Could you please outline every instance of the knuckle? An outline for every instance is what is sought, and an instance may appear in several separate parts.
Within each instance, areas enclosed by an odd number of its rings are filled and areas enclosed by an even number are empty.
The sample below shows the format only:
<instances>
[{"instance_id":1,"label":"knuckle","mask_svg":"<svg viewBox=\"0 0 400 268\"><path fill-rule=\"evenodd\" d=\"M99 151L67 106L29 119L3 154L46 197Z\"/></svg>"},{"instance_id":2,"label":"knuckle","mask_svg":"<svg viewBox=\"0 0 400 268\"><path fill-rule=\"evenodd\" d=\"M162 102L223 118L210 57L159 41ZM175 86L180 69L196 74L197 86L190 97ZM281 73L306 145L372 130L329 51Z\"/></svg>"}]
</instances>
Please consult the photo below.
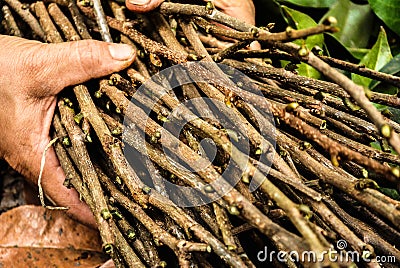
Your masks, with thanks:
<instances>
[{"instance_id":1,"label":"knuckle","mask_svg":"<svg viewBox=\"0 0 400 268\"><path fill-rule=\"evenodd\" d=\"M76 56L76 64L78 68L78 71L83 73L86 77L92 77L92 69L96 66L101 66L101 52L98 45L94 42L87 40L83 41L78 41L72 43L74 53Z\"/></svg>"}]
</instances>

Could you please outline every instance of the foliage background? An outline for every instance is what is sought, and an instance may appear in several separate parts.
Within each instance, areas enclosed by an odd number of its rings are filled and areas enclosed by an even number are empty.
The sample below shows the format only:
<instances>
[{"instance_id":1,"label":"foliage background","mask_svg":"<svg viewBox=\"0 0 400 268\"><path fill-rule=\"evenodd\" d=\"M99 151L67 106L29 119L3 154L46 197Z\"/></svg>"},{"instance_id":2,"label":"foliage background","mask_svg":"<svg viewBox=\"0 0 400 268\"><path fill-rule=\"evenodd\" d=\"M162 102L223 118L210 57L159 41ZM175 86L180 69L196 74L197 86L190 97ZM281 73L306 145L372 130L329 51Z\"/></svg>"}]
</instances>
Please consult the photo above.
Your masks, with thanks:
<instances>
[{"instance_id":1,"label":"foliage background","mask_svg":"<svg viewBox=\"0 0 400 268\"><path fill-rule=\"evenodd\" d=\"M332 16L336 18L339 32L332 34L328 33L310 37L297 44L306 45L309 50L316 46L323 49L322 54L357 64L374 70L398 76L400 75L400 0L279 0L255 0L258 25L267 25L275 22L275 26L271 31L283 31L288 26L297 29L307 28L323 22L327 17ZM355 82L373 91L400 96L399 88L394 87L359 75L343 72ZM281 67L293 68L293 64L297 64L297 71L300 75L320 79L325 79L315 69L303 63L290 63L286 61L280 61ZM388 115L396 122L400 124L400 107L396 108L375 104L378 109ZM396 189L380 189L394 199L400 200L400 195ZM378 149L382 149L379 142L372 142L371 146Z\"/></svg>"},{"instance_id":2,"label":"foliage background","mask_svg":"<svg viewBox=\"0 0 400 268\"><path fill-rule=\"evenodd\" d=\"M345 0L255 0L257 15L257 23L264 26L274 21L275 25L274 31L281 31L288 25L297 29L306 28L321 22L329 16L335 17L338 21L337 25L340 31L334 34L325 34L321 36L308 38L304 41L308 48L318 45L324 49L324 54L352 62L363 64L369 68L396 75L400 74L400 47L399 43L400 33L400 0L359 0L355 1ZM393 94L397 94L397 89L389 88L383 86L374 81L353 76L353 81L375 90ZM306 71L299 70L299 74L310 76Z\"/></svg>"}]
</instances>

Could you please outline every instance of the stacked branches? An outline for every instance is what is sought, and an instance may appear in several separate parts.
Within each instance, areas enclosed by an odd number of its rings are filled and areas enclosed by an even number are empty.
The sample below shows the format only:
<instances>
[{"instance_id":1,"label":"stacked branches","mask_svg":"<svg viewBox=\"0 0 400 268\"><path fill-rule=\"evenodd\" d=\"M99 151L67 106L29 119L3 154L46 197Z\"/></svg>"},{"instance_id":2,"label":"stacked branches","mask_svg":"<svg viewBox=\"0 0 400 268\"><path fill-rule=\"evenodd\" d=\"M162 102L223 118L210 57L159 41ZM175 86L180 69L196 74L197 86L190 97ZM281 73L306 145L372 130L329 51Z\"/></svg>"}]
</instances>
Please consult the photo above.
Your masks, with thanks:
<instances>
[{"instance_id":1,"label":"stacked branches","mask_svg":"<svg viewBox=\"0 0 400 268\"><path fill-rule=\"evenodd\" d=\"M100 1L95 2L95 12L89 1L48 0L25 4L15 0L6 0L2 8L4 32L54 43L94 38L130 44L138 49L138 59L126 70L102 79L75 86L70 93L64 92L60 97L53 123L56 153L67 176L65 185L76 189L94 213L106 253L112 257L117 267L163 267L167 266L206 267L226 265L234 267L253 267L267 261L277 266L325 266L350 265L353 261L364 267L379 267L377 255L393 256L385 267L396 267L400 261L400 252L394 245L400 241L400 202L384 193L383 189L399 189L399 155L390 153L392 148L399 153L400 125L376 110L371 101L398 108L400 100L395 96L365 91L331 67L357 71L357 73L398 86L398 78L369 70L364 70L333 58L317 55L289 42L316 34L339 30L329 22L309 29L275 33L243 23L216 10L210 1L204 6L164 2L158 10L149 15L127 13L117 2L110 1L99 8ZM269 65L259 58L267 58L306 62L323 73L330 82L298 76L294 72ZM290 256L266 255L265 248L271 251L294 251L301 255L311 250L318 261ZM359 254L359 260L330 258L335 250ZM254 41L259 41L264 49L255 52L244 48ZM172 73L158 73L177 63L186 67ZM172 122L184 122L177 133L168 125ZM371 141L381 142L383 151L369 147ZM241 147L239 140L248 140L248 148ZM220 37L228 37L233 43L221 41ZM346 247L336 242L346 240ZM354 109L354 102L363 109ZM214 143L214 150L206 150ZM228 172L231 163L235 169Z\"/></svg>"}]
</instances>

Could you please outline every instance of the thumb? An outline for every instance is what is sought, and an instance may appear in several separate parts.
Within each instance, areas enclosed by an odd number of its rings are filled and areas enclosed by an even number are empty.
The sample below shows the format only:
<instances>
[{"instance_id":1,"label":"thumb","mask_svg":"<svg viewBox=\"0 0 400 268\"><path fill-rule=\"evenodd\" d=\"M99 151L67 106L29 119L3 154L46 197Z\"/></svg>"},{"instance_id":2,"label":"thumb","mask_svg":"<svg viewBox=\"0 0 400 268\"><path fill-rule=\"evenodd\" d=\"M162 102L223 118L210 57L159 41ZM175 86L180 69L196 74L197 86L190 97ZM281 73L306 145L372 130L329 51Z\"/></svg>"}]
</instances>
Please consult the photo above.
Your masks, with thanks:
<instances>
[{"instance_id":1,"label":"thumb","mask_svg":"<svg viewBox=\"0 0 400 268\"><path fill-rule=\"evenodd\" d=\"M18 64L20 73L28 74L30 79L23 79L31 82L30 86L26 89L30 90L29 94L39 97L45 97L59 93L63 88L85 82L91 79L101 77L121 70L129 66L135 58L135 51L131 46L124 44L116 44L108 43L92 40L81 40L83 41L70 42L55 44L46 44L38 43L32 44L20 54L23 64ZM32 84L33 80L41 83L38 85ZM43 85L46 81L49 85Z\"/></svg>"},{"instance_id":2,"label":"thumb","mask_svg":"<svg viewBox=\"0 0 400 268\"><path fill-rule=\"evenodd\" d=\"M128 9L135 12L142 13L150 11L158 7L164 0L126 0L125 2Z\"/></svg>"},{"instance_id":3,"label":"thumb","mask_svg":"<svg viewBox=\"0 0 400 268\"><path fill-rule=\"evenodd\" d=\"M59 81L61 84L54 88L55 91L59 91L68 86L82 83L93 78L101 77L121 70L129 66L135 58L135 51L131 46L124 44L114 44L91 40L81 40L83 41L70 42L58 44L42 44L45 48L42 52L45 61L42 66L45 68L44 73L47 73L47 81ZM52 92L51 93L56 94L59 92Z\"/></svg>"}]
</instances>

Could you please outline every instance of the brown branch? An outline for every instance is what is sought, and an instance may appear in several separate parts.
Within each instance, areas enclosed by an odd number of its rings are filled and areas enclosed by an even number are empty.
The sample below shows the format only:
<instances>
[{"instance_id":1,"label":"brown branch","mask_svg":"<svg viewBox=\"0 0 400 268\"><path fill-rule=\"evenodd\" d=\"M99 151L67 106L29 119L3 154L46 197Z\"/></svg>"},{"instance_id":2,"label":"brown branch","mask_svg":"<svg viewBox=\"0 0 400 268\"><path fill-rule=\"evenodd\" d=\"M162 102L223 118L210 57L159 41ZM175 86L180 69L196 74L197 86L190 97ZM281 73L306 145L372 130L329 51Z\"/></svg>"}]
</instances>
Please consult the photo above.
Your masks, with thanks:
<instances>
[{"instance_id":1,"label":"brown branch","mask_svg":"<svg viewBox=\"0 0 400 268\"><path fill-rule=\"evenodd\" d=\"M79 85L74 88L74 92L77 98L83 114L89 121L96 133L104 149L111 161L116 172L126 184L131 193L141 205L146 206L147 202L147 196L142 193L143 184L140 179L128 164L123 154L121 141L113 137L106 124L105 124L92 100L86 87Z\"/></svg>"},{"instance_id":2,"label":"brown branch","mask_svg":"<svg viewBox=\"0 0 400 268\"><path fill-rule=\"evenodd\" d=\"M152 220L138 204L132 201L118 190L107 176L99 170L97 169L98 174L99 172L99 177L102 183L110 193L110 196L113 196L115 200L132 214L137 220L141 222L152 235L156 239L163 243L176 252L178 249L178 244L182 241L180 241L168 233L163 230L154 220Z\"/></svg>"},{"instance_id":3,"label":"brown branch","mask_svg":"<svg viewBox=\"0 0 400 268\"><path fill-rule=\"evenodd\" d=\"M277 233L286 232L283 230L279 230L280 228L264 215L250 203L234 190L230 191L226 191L226 187L231 188L227 185L214 185L214 190L217 192L224 193L224 199L232 206L237 206L241 208L241 215L256 226L261 231L273 239L278 238ZM103 83L103 90L118 106L123 107L127 117L131 120L136 123L136 126L152 135L159 129L159 126L154 124L153 120L147 120L147 124L142 120L145 118L145 114L139 109L133 106L122 94L118 94L115 89ZM183 144L180 148L185 156L187 159L191 159L191 163L196 163L203 167L207 167L209 168L199 170L199 175L208 183L212 182L214 178L219 177L219 173L214 170L206 163L202 162L203 160L196 153L191 150L186 150L185 148L190 149ZM169 139L175 140L175 136L168 136L168 132L166 132L163 138L162 145L168 147L169 145ZM286 233L281 236L283 237L291 234ZM293 242L297 239L293 238ZM175 142L171 144L176 144Z\"/></svg>"},{"instance_id":4,"label":"brown branch","mask_svg":"<svg viewBox=\"0 0 400 268\"><path fill-rule=\"evenodd\" d=\"M181 21L181 26L186 36L198 55L204 56L204 61L208 61L212 62L212 59L205 48L201 42L192 25L189 22ZM239 117L246 129L246 135L248 135L250 140L254 145L256 147L261 148L262 151L266 151L266 148L272 148L269 144L259 133L254 127L253 125L248 123L241 113L233 105L232 112L238 117ZM288 166L276 152L273 149L273 161L276 168L283 173L289 176L295 176ZM202 91L210 98L221 101L221 102L225 102L225 95L210 85L206 85L201 87ZM215 70L218 74L221 70Z\"/></svg>"},{"instance_id":5,"label":"brown branch","mask_svg":"<svg viewBox=\"0 0 400 268\"><path fill-rule=\"evenodd\" d=\"M66 40L72 41L76 41L81 39L79 35L75 30L73 26L69 20L64 14L58 6L58 5L54 3L50 3L48 7L49 14L50 14L54 21L61 30L65 36Z\"/></svg>"},{"instance_id":6,"label":"brown branch","mask_svg":"<svg viewBox=\"0 0 400 268\"><path fill-rule=\"evenodd\" d=\"M14 17L9 8L7 5L3 5L1 11L2 9L2 11L4 18L6 30L10 36L11 35L21 37L22 37L22 34L14 18Z\"/></svg>"},{"instance_id":7,"label":"brown branch","mask_svg":"<svg viewBox=\"0 0 400 268\"><path fill-rule=\"evenodd\" d=\"M101 36L104 42L113 42L108 26L106 17L103 9L102 4L100 0L92 0L94 13Z\"/></svg>"},{"instance_id":8,"label":"brown branch","mask_svg":"<svg viewBox=\"0 0 400 268\"><path fill-rule=\"evenodd\" d=\"M271 33L267 31L254 27L250 31L244 32L236 31L223 28L209 22L202 18L194 17L194 22L208 33L210 33L238 40L263 41L279 41L286 42L308 37L309 36L319 34L326 32L336 32L337 28L331 26L323 25L319 25L305 29L298 30L292 29L283 32L277 33Z\"/></svg>"},{"instance_id":9,"label":"brown branch","mask_svg":"<svg viewBox=\"0 0 400 268\"><path fill-rule=\"evenodd\" d=\"M332 68L328 65L316 57L314 54L310 53L307 62L314 67L320 71L325 75L343 87L360 106L364 109L383 137L387 138L392 147L400 154L400 138L399 134L394 131L387 123L382 115L371 102L366 95L364 88L355 84L345 76ZM386 127L389 130L385 131Z\"/></svg>"},{"instance_id":10,"label":"brown branch","mask_svg":"<svg viewBox=\"0 0 400 268\"><path fill-rule=\"evenodd\" d=\"M64 41L53 23L43 2L41 1L37 1L39 2L35 2L33 6L37 17L39 18L39 22L46 35L46 41L50 43L60 43Z\"/></svg>"},{"instance_id":11,"label":"brown branch","mask_svg":"<svg viewBox=\"0 0 400 268\"><path fill-rule=\"evenodd\" d=\"M345 212L335 201L328 199L325 202L331 210L341 218L346 224L348 226L359 236L367 243L373 246L378 253L383 254L389 256L395 256L398 262L400 262L400 251L387 242L372 229L372 228L362 221L358 219L353 217Z\"/></svg>"},{"instance_id":12,"label":"brown branch","mask_svg":"<svg viewBox=\"0 0 400 268\"><path fill-rule=\"evenodd\" d=\"M74 111L69 107L65 105L64 101L60 100L58 105L61 115L62 122L68 133L77 158L79 161L78 167L82 175L84 181L88 186L92 200L96 200L95 205L93 209L93 213L99 228L105 246L114 246L115 241L111 233L108 221L111 217L100 183L83 140L83 135L81 131L74 121Z\"/></svg>"},{"instance_id":13,"label":"brown branch","mask_svg":"<svg viewBox=\"0 0 400 268\"><path fill-rule=\"evenodd\" d=\"M372 189L357 190L355 186L358 180L343 170L334 166L331 162L312 148L301 150L298 144L278 131L277 142L282 146L308 170L318 178L327 183L334 186L349 195L356 200L357 200L366 206L374 210L392 222L395 226L400 227L400 212L395 208L399 206L399 202L397 202Z\"/></svg>"},{"instance_id":14,"label":"brown branch","mask_svg":"<svg viewBox=\"0 0 400 268\"><path fill-rule=\"evenodd\" d=\"M176 64L187 62L187 58L186 54L176 51L172 50L165 46L148 38L144 35L132 27L132 24L129 22L124 22L107 16L107 21L109 26L114 29L117 30L127 36L142 47L147 51L155 54L166 58L170 60ZM79 5L79 7L88 17L92 18L94 17L93 10L90 8Z\"/></svg>"},{"instance_id":15,"label":"brown branch","mask_svg":"<svg viewBox=\"0 0 400 268\"><path fill-rule=\"evenodd\" d=\"M377 80L382 81L397 87L400 87L400 77L393 75L384 73L367 68L367 67L352 63L326 56L318 55L318 59L319 58L333 67L352 72L353 73L357 74Z\"/></svg>"},{"instance_id":16,"label":"brown branch","mask_svg":"<svg viewBox=\"0 0 400 268\"><path fill-rule=\"evenodd\" d=\"M299 87L306 87L314 89L318 91L325 92L330 94L335 95L341 98L350 98L351 96L339 85L329 82L314 79L303 76L300 76L293 73L280 68L266 67L244 62L240 62L233 60L224 60L222 63L233 67L249 75L253 75L272 79L286 84L290 84ZM395 107L400 107L400 99L396 96L374 92L370 92L371 100L377 103Z\"/></svg>"},{"instance_id":17,"label":"brown branch","mask_svg":"<svg viewBox=\"0 0 400 268\"><path fill-rule=\"evenodd\" d=\"M203 6L174 3L169 2L165 2L161 4L159 9L161 14L168 15L172 15L177 14L191 16L198 16L207 18L216 22L218 22L232 28L240 31L249 32L254 28L254 26L246 23L224 13L219 11L216 9L208 10Z\"/></svg>"},{"instance_id":18,"label":"brown branch","mask_svg":"<svg viewBox=\"0 0 400 268\"><path fill-rule=\"evenodd\" d=\"M230 251L238 249L235 240L231 231L232 227L232 225L229 220L227 212L217 204L213 203L214 212L216 219L217 222L219 226L224 243L227 247Z\"/></svg>"},{"instance_id":19,"label":"brown branch","mask_svg":"<svg viewBox=\"0 0 400 268\"><path fill-rule=\"evenodd\" d=\"M238 42L223 50L213 55L212 57L215 62L220 62L224 60L225 58L229 58L232 55L238 50L243 48L247 46L252 42L248 40L244 40L246 41Z\"/></svg>"},{"instance_id":20,"label":"brown branch","mask_svg":"<svg viewBox=\"0 0 400 268\"><path fill-rule=\"evenodd\" d=\"M24 8L24 6L20 1L16 0L5 0L6 3L24 20L30 27L35 35L37 35L40 39L45 40L46 40L46 35L36 18L32 15L28 8Z\"/></svg>"},{"instance_id":21,"label":"brown branch","mask_svg":"<svg viewBox=\"0 0 400 268\"><path fill-rule=\"evenodd\" d=\"M365 90L362 86L357 85L344 75L336 70L320 59L311 52L307 52L309 53L300 59L318 70L327 77L343 88L357 103L361 107L363 108L368 115L370 119L375 125L380 134L389 141L390 145L395 149L397 153L400 153L400 137L386 121L381 113L380 113L369 99L370 92ZM294 44L284 44L275 42L279 48L289 53L297 55L300 47Z\"/></svg>"},{"instance_id":22,"label":"brown branch","mask_svg":"<svg viewBox=\"0 0 400 268\"><path fill-rule=\"evenodd\" d=\"M373 70L361 65L355 64L345 61L327 56L319 55L315 55L319 58L333 67L344 70L367 77L390 84L397 87L400 87L400 77L394 75L388 74ZM280 51L273 50L267 49L261 50L239 50L234 54L233 58L266 58L281 59L289 61L298 61L300 56L293 55Z\"/></svg>"}]
</instances>

